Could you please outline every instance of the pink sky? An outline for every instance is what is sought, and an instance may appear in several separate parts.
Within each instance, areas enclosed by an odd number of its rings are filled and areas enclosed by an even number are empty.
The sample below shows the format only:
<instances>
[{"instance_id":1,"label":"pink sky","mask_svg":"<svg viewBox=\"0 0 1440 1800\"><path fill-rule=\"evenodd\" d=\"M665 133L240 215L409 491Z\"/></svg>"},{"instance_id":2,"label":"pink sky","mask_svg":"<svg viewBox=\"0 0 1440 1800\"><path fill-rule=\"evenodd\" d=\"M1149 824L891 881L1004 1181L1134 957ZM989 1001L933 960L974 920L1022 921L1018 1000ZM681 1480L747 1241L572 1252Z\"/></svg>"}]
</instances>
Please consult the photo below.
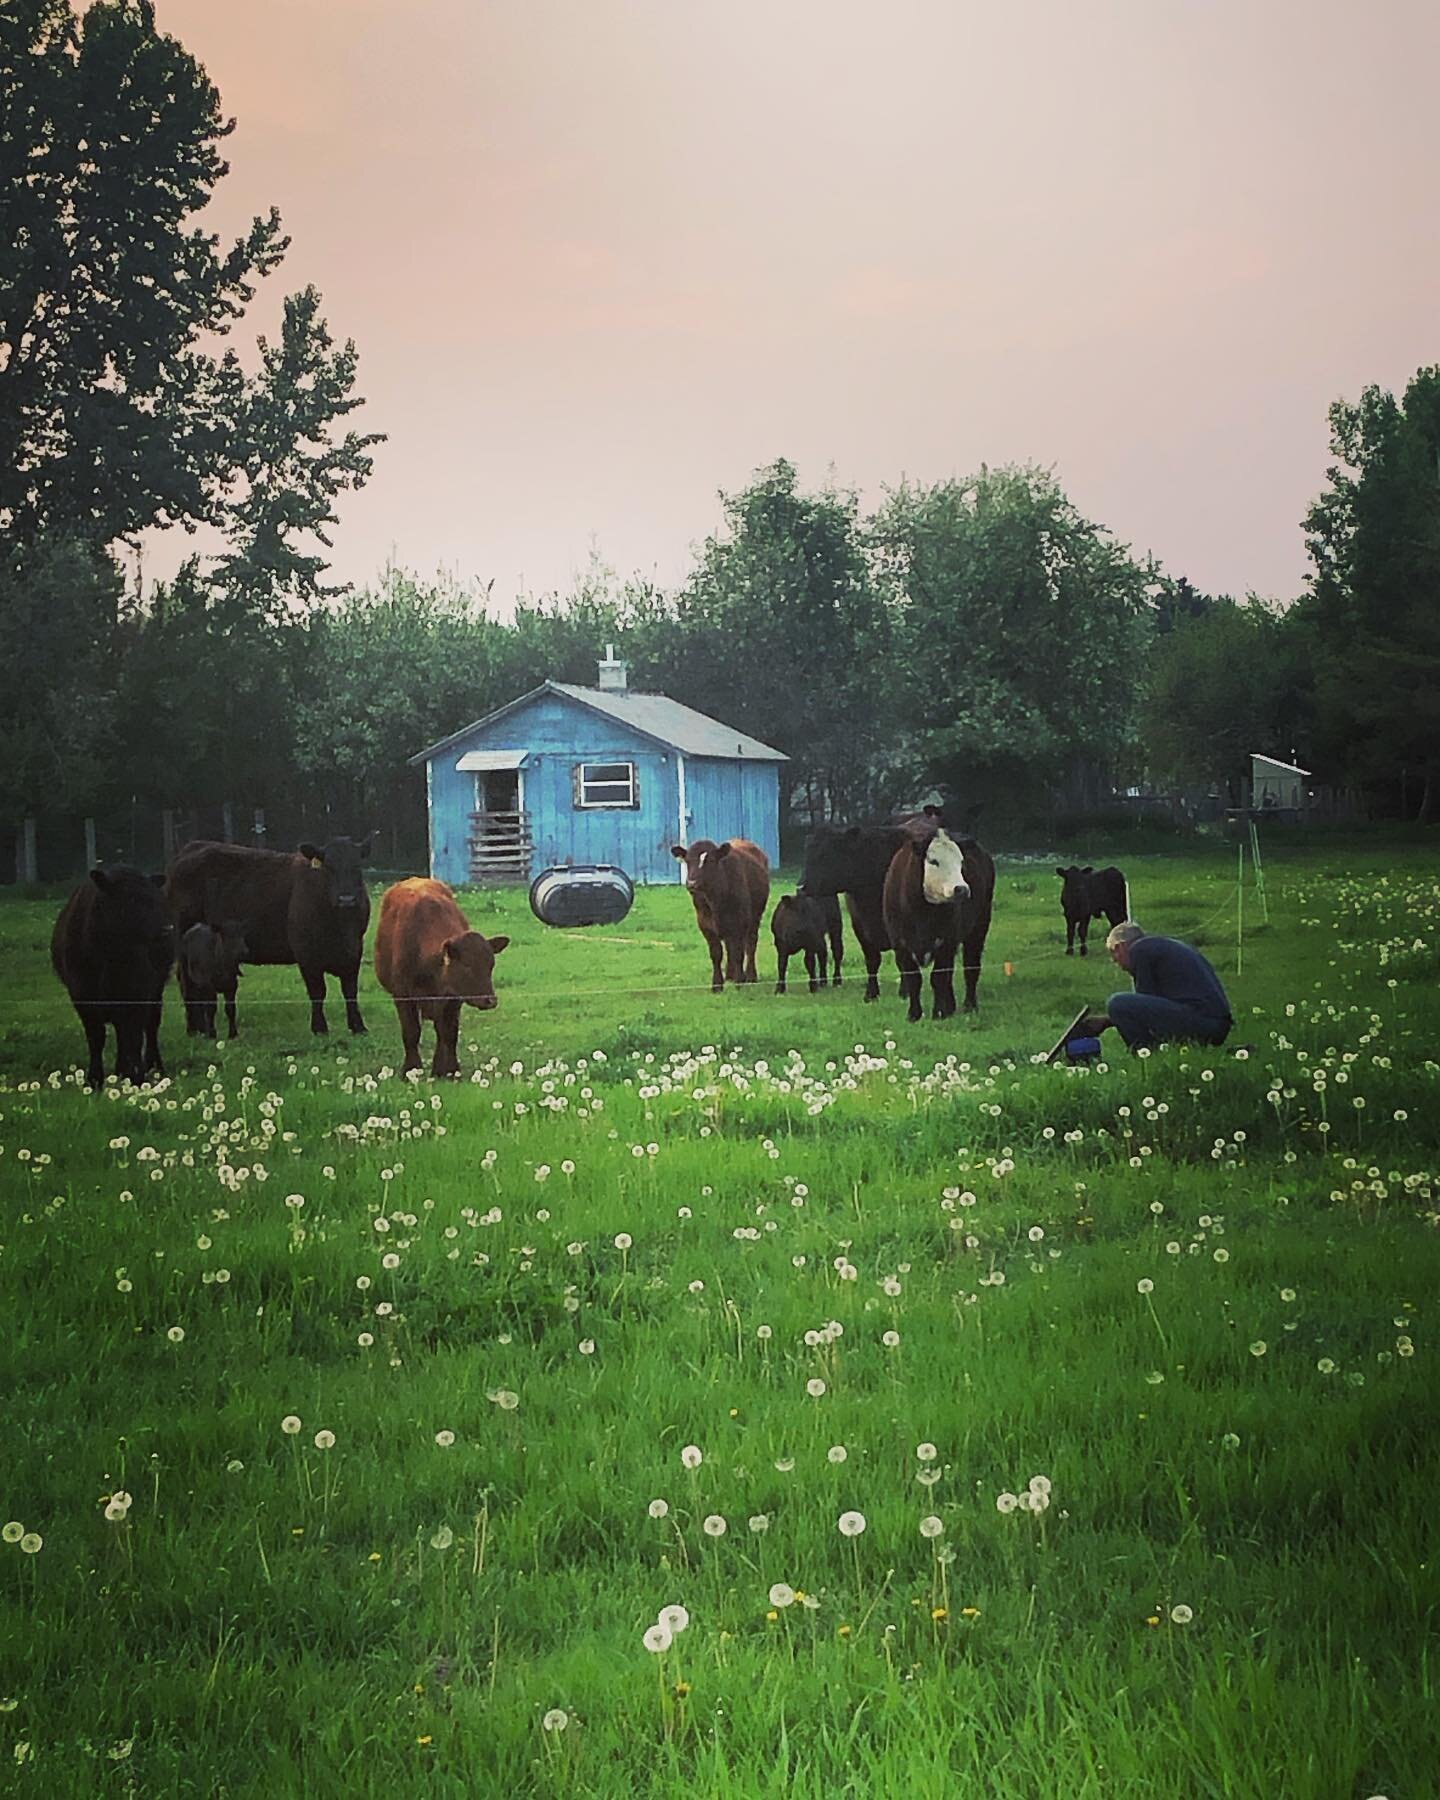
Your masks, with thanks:
<instances>
[{"instance_id":1,"label":"pink sky","mask_svg":"<svg viewBox=\"0 0 1440 1800\"><path fill-rule=\"evenodd\" d=\"M364 583L387 561L494 583L496 603L569 585L591 556L674 586L721 517L717 496L783 454L812 488L832 477L872 505L903 476L926 483L1015 459L1051 465L1080 510L1206 590L1294 595L1306 569L1299 519L1325 478L1328 403L1373 381L1395 389L1440 352L1434 89L1440 13L1425 0L1015 0L982 8L955 0L158 0L158 21L204 63L238 125L209 225L227 236L274 202L295 242L254 305L242 345L275 327L284 293L314 282L333 332L359 344L362 428L388 431L369 487L346 501L332 559L338 577ZM152 549L146 574L163 574L187 547L174 532Z\"/></svg>"}]
</instances>

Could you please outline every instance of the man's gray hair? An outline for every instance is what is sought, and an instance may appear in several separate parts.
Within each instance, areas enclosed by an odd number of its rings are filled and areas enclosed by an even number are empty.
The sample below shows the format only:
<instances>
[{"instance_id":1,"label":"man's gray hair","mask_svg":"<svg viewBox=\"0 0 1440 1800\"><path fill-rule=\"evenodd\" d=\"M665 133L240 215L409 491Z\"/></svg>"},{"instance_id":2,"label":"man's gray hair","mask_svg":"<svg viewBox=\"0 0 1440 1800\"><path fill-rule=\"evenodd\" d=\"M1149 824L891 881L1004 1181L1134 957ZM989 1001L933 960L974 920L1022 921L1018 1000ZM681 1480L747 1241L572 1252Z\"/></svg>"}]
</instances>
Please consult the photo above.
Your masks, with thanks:
<instances>
[{"instance_id":1,"label":"man's gray hair","mask_svg":"<svg viewBox=\"0 0 1440 1800\"><path fill-rule=\"evenodd\" d=\"M1112 928L1106 937L1106 950L1112 950L1121 944L1131 944L1147 935L1143 928L1133 920L1126 920Z\"/></svg>"}]
</instances>

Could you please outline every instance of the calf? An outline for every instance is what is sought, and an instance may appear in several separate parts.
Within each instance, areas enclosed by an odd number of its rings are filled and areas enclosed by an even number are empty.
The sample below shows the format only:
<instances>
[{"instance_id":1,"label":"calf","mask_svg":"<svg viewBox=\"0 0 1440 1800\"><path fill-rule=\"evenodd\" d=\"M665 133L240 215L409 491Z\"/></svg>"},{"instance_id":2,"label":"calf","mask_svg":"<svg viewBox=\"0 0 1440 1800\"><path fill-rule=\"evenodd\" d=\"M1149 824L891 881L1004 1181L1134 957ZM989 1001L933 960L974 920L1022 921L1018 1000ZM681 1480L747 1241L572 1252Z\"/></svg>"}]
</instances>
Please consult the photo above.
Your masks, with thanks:
<instances>
[{"instance_id":1,"label":"calf","mask_svg":"<svg viewBox=\"0 0 1440 1800\"><path fill-rule=\"evenodd\" d=\"M707 839L696 840L688 848L673 844L672 855L685 864L685 880L695 908L697 924L709 947L712 963L712 992L721 992L726 978L736 983L757 981L755 957L758 937L769 895L769 865L763 849L748 840L737 838L717 844Z\"/></svg>"},{"instance_id":2,"label":"calf","mask_svg":"<svg viewBox=\"0 0 1440 1800\"><path fill-rule=\"evenodd\" d=\"M164 1074L158 1038L164 988L175 957L174 931L161 889L164 879L125 865L98 866L70 896L58 917L52 934L51 957L56 974L66 988L85 1031L89 1055L86 1082L94 1089L104 1085L103 1058L107 1026L116 1032L116 1075L138 1085L148 1073Z\"/></svg>"},{"instance_id":3,"label":"calf","mask_svg":"<svg viewBox=\"0 0 1440 1800\"><path fill-rule=\"evenodd\" d=\"M943 1018L955 1012L954 971L957 949L963 950L966 1012L975 1010L982 954L992 915L995 880L994 862L974 839L955 840L937 826L914 835L894 853L886 878L883 897L884 922L899 966L902 997L908 998L910 1020L921 1018L921 969L931 962L932 1017Z\"/></svg>"},{"instance_id":4,"label":"calf","mask_svg":"<svg viewBox=\"0 0 1440 1800\"><path fill-rule=\"evenodd\" d=\"M1086 957L1089 925L1092 918L1106 917L1112 927L1129 917L1128 885L1121 869L1111 866L1097 871L1089 865L1083 867L1073 866L1056 868L1062 882L1061 901L1067 932L1066 956L1073 954L1076 935L1078 930L1081 957Z\"/></svg>"},{"instance_id":5,"label":"calf","mask_svg":"<svg viewBox=\"0 0 1440 1800\"><path fill-rule=\"evenodd\" d=\"M412 878L393 885L382 897L374 956L377 980L393 997L399 1019L405 1056L404 1071L419 1069L422 1022L427 1019L434 1023L435 1041L432 1074L437 1077L459 1075L458 1033L462 1004L492 1011L498 1003L493 981L495 958L509 946L508 936L488 938L470 928L449 887L436 879Z\"/></svg>"},{"instance_id":6,"label":"calf","mask_svg":"<svg viewBox=\"0 0 1440 1800\"><path fill-rule=\"evenodd\" d=\"M842 931L837 898L816 899L799 894L779 899L772 915L771 926L777 954L777 994L785 994L788 962L793 954L803 955L811 993L825 986L827 967L827 937L833 950L833 983L839 986L842 951Z\"/></svg>"},{"instance_id":7,"label":"calf","mask_svg":"<svg viewBox=\"0 0 1440 1800\"><path fill-rule=\"evenodd\" d=\"M215 1039L217 997L224 996L228 1039L237 1037L236 998L241 961L248 955L242 924L229 920L218 929L200 922L188 928L180 939L178 973L187 1001L187 1032Z\"/></svg>"}]
</instances>

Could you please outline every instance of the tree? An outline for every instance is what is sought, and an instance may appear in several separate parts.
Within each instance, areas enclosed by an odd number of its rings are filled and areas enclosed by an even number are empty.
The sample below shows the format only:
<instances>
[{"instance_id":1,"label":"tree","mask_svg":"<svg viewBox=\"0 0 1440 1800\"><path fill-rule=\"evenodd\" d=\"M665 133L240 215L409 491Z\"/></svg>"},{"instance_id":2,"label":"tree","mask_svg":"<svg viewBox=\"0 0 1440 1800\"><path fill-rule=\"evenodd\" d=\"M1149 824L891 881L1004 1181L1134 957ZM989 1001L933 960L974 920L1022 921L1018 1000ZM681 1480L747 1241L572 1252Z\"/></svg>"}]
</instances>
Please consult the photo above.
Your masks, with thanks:
<instances>
[{"instance_id":1,"label":"tree","mask_svg":"<svg viewBox=\"0 0 1440 1800\"><path fill-rule=\"evenodd\" d=\"M320 296L313 286L286 299L280 342L259 340L263 368L255 379L241 384L231 456L236 467L228 485L244 489L226 507L226 530L232 549L218 561L217 579L227 592L264 617L276 618L287 606L303 608L342 590L320 584L327 563L295 540L311 536L329 548L327 528L337 522L333 503L341 492L362 488L373 470L369 451L385 434L349 432L338 442L331 442L331 425L364 403L353 391L358 359L353 340L337 351L319 311ZM238 363L231 355L222 372L233 383L239 383Z\"/></svg>"},{"instance_id":2,"label":"tree","mask_svg":"<svg viewBox=\"0 0 1440 1800\"><path fill-rule=\"evenodd\" d=\"M853 494L828 488L813 496L798 493L795 467L782 459L759 473L739 495L722 497L728 530L705 541L697 565L677 598L672 625L654 633L656 678L667 693L782 750L793 760L786 779L809 790L815 811L855 815L876 805L873 776L883 764L888 739L885 694L889 665L889 621L870 574Z\"/></svg>"},{"instance_id":3,"label":"tree","mask_svg":"<svg viewBox=\"0 0 1440 1800\"><path fill-rule=\"evenodd\" d=\"M26 545L12 543L0 559L0 812L12 826L42 801L52 810L85 810L104 787L115 704L113 655L122 583L114 563L90 546L65 538Z\"/></svg>"},{"instance_id":4,"label":"tree","mask_svg":"<svg viewBox=\"0 0 1440 1800\"><path fill-rule=\"evenodd\" d=\"M77 19L68 0L10 0L0 12L0 527L26 540L67 535L101 547L148 527L213 518L216 483L226 469L232 377L197 345L204 335L224 332L253 297L254 281L277 265L287 245L275 210L222 253L211 235L190 225L228 169L218 148L234 124L221 118L219 95L202 68L177 41L156 31L152 0L97 0Z\"/></svg>"},{"instance_id":5,"label":"tree","mask_svg":"<svg viewBox=\"0 0 1440 1800\"><path fill-rule=\"evenodd\" d=\"M1306 516L1307 546L1315 566L1304 611L1313 622L1318 648L1318 726L1328 751L1361 780L1414 775L1422 821L1433 815L1440 764L1440 366L1419 369L1401 400L1375 386L1367 387L1356 404L1338 400L1329 411L1336 464L1327 471L1328 486Z\"/></svg>"},{"instance_id":6,"label":"tree","mask_svg":"<svg viewBox=\"0 0 1440 1800\"><path fill-rule=\"evenodd\" d=\"M1239 784L1248 775L1250 754L1255 751L1287 757L1309 734L1309 645L1304 620L1251 597L1244 605L1224 598L1172 623L1155 648L1142 715L1142 737L1149 770L1184 781L1223 784L1232 803L1239 803Z\"/></svg>"},{"instance_id":7,"label":"tree","mask_svg":"<svg viewBox=\"0 0 1440 1800\"><path fill-rule=\"evenodd\" d=\"M1144 667L1151 575L1102 529L1082 518L1048 471L1031 468L982 469L976 476L927 488L901 486L878 512L871 531L882 579L896 609L899 712L931 782L971 800L993 792L1012 798L1054 783L1077 757L1111 761L1131 739Z\"/></svg>"}]
</instances>

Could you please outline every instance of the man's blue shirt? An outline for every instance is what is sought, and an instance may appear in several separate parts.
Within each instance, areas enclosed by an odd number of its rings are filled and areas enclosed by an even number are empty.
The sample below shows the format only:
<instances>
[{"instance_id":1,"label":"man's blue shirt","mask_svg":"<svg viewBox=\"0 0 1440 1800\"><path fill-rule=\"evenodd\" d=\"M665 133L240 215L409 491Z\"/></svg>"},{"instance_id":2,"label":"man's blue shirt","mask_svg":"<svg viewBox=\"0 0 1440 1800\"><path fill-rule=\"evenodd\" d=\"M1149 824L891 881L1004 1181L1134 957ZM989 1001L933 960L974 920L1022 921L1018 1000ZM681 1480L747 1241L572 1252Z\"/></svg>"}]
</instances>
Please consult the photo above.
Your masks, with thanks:
<instances>
[{"instance_id":1,"label":"man's blue shirt","mask_svg":"<svg viewBox=\"0 0 1440 1800\"><path fill-rule=\"evenodd\" d=\"M1165 937L1148 935L1130 944L1130 970L1136 993L1159 996L1194 1008L1208 1018L1229 1021L1232 1017L1229 1000L1212 965L1199 951L1180 941Z\"/></svg>"}]
</instances>

